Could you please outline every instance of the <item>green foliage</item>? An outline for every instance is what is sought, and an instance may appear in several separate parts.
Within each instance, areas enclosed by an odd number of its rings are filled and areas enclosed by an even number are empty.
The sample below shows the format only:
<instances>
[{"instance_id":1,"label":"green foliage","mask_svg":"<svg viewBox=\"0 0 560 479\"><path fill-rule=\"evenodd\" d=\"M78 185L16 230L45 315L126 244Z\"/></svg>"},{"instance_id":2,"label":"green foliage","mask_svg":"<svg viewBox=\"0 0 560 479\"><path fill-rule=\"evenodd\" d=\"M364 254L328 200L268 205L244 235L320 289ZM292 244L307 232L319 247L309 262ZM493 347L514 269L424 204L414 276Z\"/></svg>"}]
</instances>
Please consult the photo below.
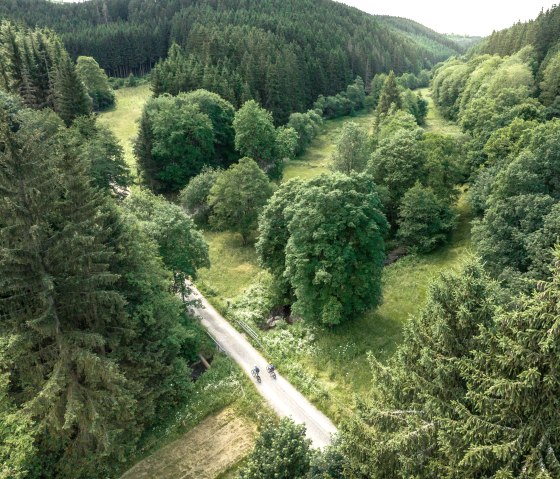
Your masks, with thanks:
<instances>
[{"instance_id":1,"label":"green foliage","mask_svg":"<svg viewBox=\"0 0 560 479\"><path fill-rule=\"evenodd\" d=\"M428 105L427 101L423 98L421 94L414 94L411 90L406 90L403 96L403 108L414 116L418 125L424 125L425 121L428 111Z\"/></svg>"},{"instance_id":2,"label":"green foliage","mask_svg":"<svg viewBox=\"0 0 560 479\"><path fill-rule=\"evenodd\" d=\"M368 171L373 177L376 183L387 188L388 192L383 201L388 220L392 226L396 225L399 205L404 195L417 181L424 182L426 178L426 155L416 132L404 129L399 129L391 136L381 141L378 147L374 152L368 165Z\"/></svg>"},{"instance_id":3,"label":"green foliage","mask_svg":"<svg viewBox=\"0 0 560 479\"><path fill-rule=\"evenodd\" d=\"M332 166L333 170L346 174L363 172L366 168L370 153L369 139L366 131L353 122L348 122L342 127L339 138L338 138L332 158Z\"/></svg>"},{"instance_id":4,"label":"green foliage","mask_svg":"<svg viewBox=\"0 0 560 479\"><path fill-rule=\"evenodd\" d=\"M243 105L235 114L233 124L235 131L235 147L242 156L253 158L264 171L278 174L278 161L276 157L275 147L276 141L276 132L271 113L260 107L254 100L250 100Z\"/></svg>"},{"instance_id":5,"label":"green foliage","mask_svg":"<svg viewBox=\"0 0 560 479\"><path fill-rule=\"evenodd\" d=\"M354 114L365 107L365 93L363 80L358 75L353 83L349 84L345 90L333 96L329 96L325 97L321 94L314 104L314 110L321 112L324 117L330 119Z\"/></svg>"},{"instance_id":6,"label":"green foliage","mask_svg":"<svg viewBox=\"0 0 560 479\"><path fill-rule=\"evenodd\" d=\"M422 253L426 253L431 251L448 240L456 219L449 197L439 199L430 187L423 187L420 183L416 183L413 187L406 192L402 199L399 209L399 217L398 221L399 227L397 238L405 245Z\"/></svg>"},{"instance_id":7,"label":"green foliage","mask_svg":"<svg viewBox=\"0 0 560 479\"><path fill-rule=\"evenodd\" d=\"M84 85L80 79L68 54L64 53L59 61L55 75L54 82L54 109L60 116L68 127L77 117L89 115L92 110L92 101L88 94Z\"/></svg>"},{"instance_id":8,"label":"green foliage","mask_svg":"<svg viewBox=\"0 0 560 479\"><path fill-rule=\"evenodd\" d=\"M295 153L299 140L298 134L296 130L290 127L281 127L276 130L275 151L276 156L283 161L293 160L295 156Z\"/></svg>"},{"instance_id":9,"label":"green foliage","mask_svg":"<svg viewBox=\"0 0 560 479\"><path fill-rule=\"evenodd\" d=\"M276 424L270 423L265 426L257 440L254 450L250 455L247 463L239 474L239 479L263 479L267 478L288 479L305 479L309 470L310 459L311 455L310 440L305 438L305 425L296 425L290 418L283 418Z\"/></svg>"},{"instance_id":10,"label":"green foliage","mask_svg":"<svg viewBox=\"0 0 560 479\"><path fill-rule=\"evenodd\" d=\"M10 382L8 373L1 373L0 378L0 412L2 419L0 423L0 479L22 479L28 476L29 470L34 461L37 452L34 446L34 424L29 414L18 410L10 399L8 391ZM2 337L0 339L1 352L16 338ZM8 358L1 358L9 365Z\"/></svg>"},{"instance_id":11,"label":"green foliage","mask_svg":"<svg viewBox=\"0 0 560 479\"><path fill-rule=\"evenodd\" d=\"M234 151L235 147L234 141L235 137L235 132L233 126L235 111L232 104L215 93L200 89L178 96L179 103L190 103L198 106L201 112L208 116L212 124L214 136L214 148L217 162L225 168L238 159Z\"/></svg>"},{"instance_id":12,"label":"green foliage","mask_svg":"<svg viewBox=\"0 0 560 479\"><path fill-rule=\"evenodd\" d=\"M256 228L259 214L268 199L272 195L273 189L267 177L254 160L245 157L218 176L210 192L209 201L212 211L210 218L210 223L219 230L227 229L237 232L241 235L243 244L247 244L251 234Z\"/></svg>"},{"instance_id":13,"label":"green foliage","mask_svg":"<svg viewBox=\"0 0 560 479\"><path fill-rule=\"evenodd\" d=\"M110 191L117 196L123 196L124 191L130 186L131 182L130 172L123 158L123 151L116 138L108 128L98 125L93 117L82 117L75 120L68 132L68 144L75 149L78 156L86 159L90 166L89 173L95 186L105 191Z\"/></svg>"},{"instance_id":14,"label":"green foliage","mask_svg":"<svg viewBox=\"0 0 560 479\"><path fill-rule=\"evenodd\" d=\"M167 269L174 273L174 284L175 290L185 293L185 279L196 279L198 269L210 267L208 252L208 247L201 233L195 228L194 224L181 207L169 202L162 197L156 196L147 190L138 190L129 195L123 203L123 207L137 219L146 233L159 246L159 253Z\"/></svg>"},{"instance_id":15,"label":"green foliage","mask_svg":"<svg viewBox=\"0 0 560 479\"><path fill-rule=\"evenodd\" d=\"M387 226L372 179L367 176L354 174L350 175L322 175L307 182L291 181L282 185L264 210L259 223L259 240L257 247L261 263L269 269L279 284L283 284L288 293L292 292L295 299L292 308L293 312L308 320L328 325L336 325L369 308L377 306L381 300L381 286L380 281L384 257L384 237Z\"/></svg>"},{"instance_id":16,"label":"green foliage","mask_svg":"<svg viewBox=\"0 0 560 479\"><path fill-rule=\"evenodd\" d=\"M442 274L430 286L426 303L420 313L412 318L405 328L403 341L388 365L384 365L371 356L375 387L367 400L359 404L357 416L344 427L341 444L342 450L347 460L348 473L373 478L411 478L455 477L458 469L455 417L454 407L467 403L467 384L464 378L464 362L472 359L476 349L481 328L492 324L498 302L498 290L490 281L479 262L471 259L463 265L459 272ZM466 473L465 477L475 477Z\"/></svg>"},{"instance_id":17,"label":"green foliage","mask_svg":"<svg viewBox=\"0 0 560 479\"><path fill-rule=\"evenodd\" d=\"M190 180L188 184L181 192L179 197L179 201L181 205L193 219L196 223L203 226L208 224L211 212L211 208L209 204L209 198L211 189L222 171L221 169L216 169L205 166L199 174Z\"/></svg>"},{"instance_id":18,"label":"green foliage","mask_svg":"<svg viewBox=\"0 0 560 479\"><path fill-rule=\"evenodd\" d=\"M140 131L135 143L135 151L142 174L144 182L156 191L176 191L185 186L189 179L197 175L207 163L213 162L214 154L214 133L212 123L208 115L202 112L198 105L188 102L183 102L181 97L171 97L167 95L151 99L145 105L140 125Z\"/></svg>"},{"instance_id":19,"label":"green foliage","mask_svg":"<svg viewBox=\"0 0 560 479\"><path fill-rule=\"evenodd\" d=\"M497 315L494 328L483 330L473 359L469 362L467 371L468 397L471 407L459 409L458 432L458 444L462 453L457 470L466 477L533 477L552 478L560 475L560 416L560 374L557 364L557 355L560 348L558 332L560 325L560 312L558 308L560 295L559 255L556 251L552 268L552 277L550 281L539 285L539 291L532 295L518 298L516 307Z\"/></svg>"},{"instance_id":20,"label":"green foliage","mask_svg":"<svg viewBox=\"0 0 560 479\"><path fill-rule=\"evenodd\" d=\"M432 133L426 133L422 141L422 148L424 149L426 157L426 167L428 171L426 182L426 186L430 187L438 197L448 199L457 197L457 186L464 178L464 166L462 165L461 144L454 136Z\"/></svg>"},{"instance_id":21,"label":"green foliage","mask_svg":"<svg viewBox=\"0 0 560 479\"><path fill-rule=\"evenodd\" d=\"M295 154L299 155L303 153L311 142L318 134L323 121L320 115L314 110L310 110L305 113L291 113L287 126L294 129L297 133L298 137L298 141Z\"/></svg>"},{"instance_id":22,"label":"green foliage","mask_svg":"<svg viewBox=\"0 0 560 479\"><path fill-rule=\"evenodd\" d=\"M109 108L115 104L115 95L109 83L108 78L104 71L99 66L95 59L91 57L80 56L77 60L76 67L76 72L79 78L85 86L88 94L92 99L94 111L100 111Z\"/></svg>"},{"instance_id":23,"label":"green foliage","mask_svg":"<svg viewBox=\"0 0 560 479\"><path fill-rule=\"evenodd\" d=\"M380 95L377 107L378 115L387 114L393 105L399 110L402 106L402 97L396 81L395 73L391 71L385 80Z\"/></svg>"},{"instance_id":24,"label":"green foliage","mask_svg":"<svg viewBox=\"0 0 560 479\"><path fill-rule=\"evenodd\" d=\"M378 105L382 90L388 74L382 73L378 73L372 78L370 86L370 92L369 96L371 103L371 107L376 109Z\"/></svg>"},{"instance_id":25,"label":"green foliage","mask_svg":"<svg viewBox=\"0 0 560 479\"><path fill-rule=\"evenodd\" d=\"M540 125L530 122L517 121L505 129L496 131L487 144L489 158L495 166L486 176L480 175L477 181L476 197L486 214L475 224L473 232L478 251L487 262L489 269L502 279L510 281L520 274L532 279L545 279L548 273L546 265L550 259L550 248L557 242L560 231L556 222L556 206L560 198L560 185L557 180L560 170L560 156L557 147L560 136L560 121L554 120Z\"/></svg>"}]
</instances>

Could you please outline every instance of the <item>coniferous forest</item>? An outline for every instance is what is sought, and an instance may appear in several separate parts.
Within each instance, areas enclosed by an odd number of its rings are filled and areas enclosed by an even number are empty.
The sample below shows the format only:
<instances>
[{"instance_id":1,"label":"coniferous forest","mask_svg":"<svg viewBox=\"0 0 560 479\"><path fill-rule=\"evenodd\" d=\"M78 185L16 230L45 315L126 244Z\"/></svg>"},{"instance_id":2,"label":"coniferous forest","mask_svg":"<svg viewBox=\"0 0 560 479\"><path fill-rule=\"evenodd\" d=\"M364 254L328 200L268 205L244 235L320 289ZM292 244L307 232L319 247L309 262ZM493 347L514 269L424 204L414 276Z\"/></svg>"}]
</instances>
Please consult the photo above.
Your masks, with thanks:
<instances>
[{"instance_id":1,"label":"coniferous forest","mask_svg":"<svg viewBox=\"0 0 560 479\"><path fill-rule=\"evenodd\" d=\"M0 11L0 479L155 477L194 477L198 474L244 479L560 479L560 21L560 6L483 39L460 38L469 49L409 19L371 15L329 0L90 0L83 3L55 3L44 0L3 0ZM290 409L284 379L302 393L296 401L311 427L273 412ZM248 339L243 353L228 357L228 322ZM131 138L106 119L120 109L133 112ZM218 454L205 455L233 423L233 431ZM238 454L219 471L205 464L231 452ZM326 430L337 430L318 450L315 440ZM278 369L253 370L255 356ZM186 455L196 466L194 476L180 467ZM216 338L209 326L214 320L227 332ZM199 322L204 297L211 305Z\"/></svg>"},{"instance_id":2,"label":"coniferous forest","mask_svg":"<svg viewBox=\"0 0 560 479\"><path fill-rule=\"evenodd\" d=\"M356 76L361 76L367 85L376 73L394 70L398 75L409 71L416 73L462 50L454 42L414 22L366 15L359 11L331 1L298 0L249 2L230 0L217 2L184 0L158 2L139 0L97 0L79 4L54 4L45 0L10 0L0 5L0 14L28 25L52 28L60 34L66 48L73 58L81 55L94 57L110 76L126 76L130 73L144 75L169 54L169 64L161 64L153 74L156 94L166 91L174 94L198 88L214 91L238 107L247 99L255 99L272 112L277 121L286 121L290 112L307 110L320 94L331 95L343 90Z\"/></svg>"}]
</instances>

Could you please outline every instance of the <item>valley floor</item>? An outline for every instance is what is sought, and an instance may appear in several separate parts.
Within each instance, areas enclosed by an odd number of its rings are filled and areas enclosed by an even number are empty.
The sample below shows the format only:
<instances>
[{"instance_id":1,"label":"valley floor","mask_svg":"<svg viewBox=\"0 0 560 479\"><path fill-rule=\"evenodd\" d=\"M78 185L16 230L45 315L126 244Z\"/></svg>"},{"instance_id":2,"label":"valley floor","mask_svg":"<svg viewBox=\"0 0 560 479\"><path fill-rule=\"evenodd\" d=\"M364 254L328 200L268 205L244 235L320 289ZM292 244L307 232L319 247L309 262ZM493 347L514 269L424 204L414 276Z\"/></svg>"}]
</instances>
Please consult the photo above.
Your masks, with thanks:
<instances>
[{"instance_id":1,"label":"valley floor","mask_svg":"<svg viewBox=\"0 0 560 479\"><path fill-rule=\"evenodd\" d=\"M460 216L459 226L448 245L432 254L404 258L385 268L383 279L384 302L379 308L332 330L311 328L301 323L260 333L264 346L261 351L305 395L309 398L336 423L348 417L354 409L355 399L367 395L371 388L371 376L368 357L370 353L382 361L389 359L401 340L403 326L409 317L417 313L424 302L430 280L446 269L457 268L470 252L470 213L463 194L458 205ZM229 305L235 302L249 286L259 282L265 274L259 268L253 246L242 246L239 236L228 232L219 233L207 231L205 237L210 246L211 268L201 270L197 285L210 302L227 318ZM372 123L374 114L362 113L356 116L325 121L321 132L302 157L288 163L284 172L284 181L294 177L309 178L329 170L329 160L341 127L345 122L354 121L368 128ZM124 146L129 164L134 167L130 140L134 136L141 109L149 94L147 86L117 90L118 105L115 111L101 114L101 122L111 128ZM442 120L434 106L427 88L421 92L429 100L429 112L425 130L455 135L460 133L457 126ZM197 455L199 467L204 468L205 455ZM168 454L164 451L155 455L165 462Z\"/></svg>"}]
</instances>

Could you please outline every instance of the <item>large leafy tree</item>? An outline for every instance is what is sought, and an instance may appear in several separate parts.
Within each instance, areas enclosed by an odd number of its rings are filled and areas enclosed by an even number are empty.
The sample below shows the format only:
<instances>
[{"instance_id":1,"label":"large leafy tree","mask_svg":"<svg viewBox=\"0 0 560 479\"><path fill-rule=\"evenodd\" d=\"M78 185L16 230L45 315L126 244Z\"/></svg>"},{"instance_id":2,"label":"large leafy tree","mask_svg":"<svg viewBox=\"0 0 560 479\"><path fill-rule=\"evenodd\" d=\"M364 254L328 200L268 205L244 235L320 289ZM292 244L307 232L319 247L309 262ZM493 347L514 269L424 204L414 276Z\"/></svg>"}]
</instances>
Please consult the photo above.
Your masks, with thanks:
<instances>
[{"instance_id":1,"label":"large leafy tree","mask_svg":"<svg viewBox=\"0 0 560 479\"><path fill-rule=\"evenodd\" d=\"M85 86L88 94L91 98L93 103L93 110L98 111L103 110L115 104L115 95L109 83L108 78L103 69L102 70L96 60L91 57L81 56L77 58L76 71L78 77Z\"/></svg>"},{"instance_id":2,"label":"large leafy tree","mask_svg":"<svg viewBox=\"0 0 560 479\"><path fill-rule=\"evenodd\" d=\"M339 138L336 143L334 152L332 156L332 168L335 170L345 174L349 174L353 172L360 172L364 171L367 165L370 155L369 139L366 131L358 126L355 122L348 122L343 125Z\"/></svg>"},{"instance_id":3,"label":"large leafy tree","mask_svg":"<svg viewBox=\"0 0 560 479\"><path fill-rule=\"evenodd\" d=\"M171 203L164 198L157 196L146 190L138 190L128 196L124 202L125 209L133 214L142 225L159 247L159 254L168 270L174 272L174 286L177 291L185 292L185 279L195 279L199 268L210 266L208 247L201 233L196 229L193 221L180 206Z\"/></svg>"},{"instance_id":4,"label":"large leafy tree","mask_svg":"<svg viewBox=\"0 0 560 479\"><path fill-rule=\"evenodd\" d=\"M273 171L277 169L275 148L276 138L276 132L271 113L260 107L258 103L253 100L247 102L236 112L233 124L235 131L235 147L242 156L249 157L255 160L264 171Z\"/></svg>"},{"instance_id":5,"label":"large leafy tree","mask_svg":"<svg viewBox=\"0 0 560 479\"><path fill-rule=\"evenodd\" d=\"M144 181L155 191L176 191L185 186L189 180L200 172L205 164L214 164L214 134L212 122L207 114L202 112L197 104L183 102L181 98L176 98L166 95L149 100L145 106L140 125L140 131L135 146L135 152L138 159Z\"/></svg>"},{"instance_id":6,"label":"large leafy tree","mask_svg":"<svg viewBox=\"0 0 560 479\"><path fill-rule=\"evenodd\" d=\"M289 479L305 479L309 470L311 455L311 441L305 437L305 426L295 424L290 418L282 418L277 425L272 423L266 425L258 438L253 451L249 456L248 461L239 474L239 479L262 479L266 478Z\"/></svg>"},{"instance_id":7,"label":"large leafy tree","mask_svg":"<svg viewBox=\"0 0 560 479\"><path fill-rule=\"evenodd\" d=\"M210 192L209 203L212 209L210 224L219 229L231 230L240 233L243 244L247 244L253 231L257 228L257 222L260 212L272 194L273 189L267 177L254 160L245 157L218 176Z\"/></svg>"},{"instance_id":8,"label":"large leafy tree","mask_svg":"<svg viewBox=\"0 0 560 479\"><path fill-rule=\"evenodd\" d=\"M417 181L425 182L426 176L426 155L417 132L413 130L403 129L398 129L390 136L382 140L370 159L367 170L373 177L376 183L384 186L388 189L388 193L384 199L384 205L387 216L392 226L396 224L399 206L404 195Z\"/></svg>"},{"instance_id":9,"label":"large leafy tree","mask_svg":"<svg viewBox=\"0 0 560 479\"><path fill-rule=\"evenodd\" d=\"M308 320L328 325L340 324L367 309L378 305L381 300L381 275L384 259L384 236L387 231L387 225L373 181L370 176L333 174L320 176L308 182L291 181L283 185L262 214L259 229L261 234L257 248L262 262L277 278L281 274L290 286L280 280L284 287L284 293L294 294L293 311Z\"/></svg>"},{"instance_id":10,"label":"large leafy tree","mask_svg":"<svg viewBox=\"0 0 560 479\"><path fill-rule=\"evenodd\" d=\"M417 183L406 192L400 204L398 222L399 226L397 237L404 245L423 253L429 252L447 241L455 223L455 215L449 198L438 198L430 187L425 187Z\"/></svg>"},{"instance_id":11,"label":"large leafy tree","mask_svg":"<svg viewBox=\"0 0 560 479\"><path fill-rule=\"evenodd\" d=\"M204 167L202 171L195 177L191 179L186 187L181 191L179 199L181 205L198 225L208 225L211 209L209 203L209 198L211 189L215 183L222 170L209 167Z\"/></svg>"}]
</instances>

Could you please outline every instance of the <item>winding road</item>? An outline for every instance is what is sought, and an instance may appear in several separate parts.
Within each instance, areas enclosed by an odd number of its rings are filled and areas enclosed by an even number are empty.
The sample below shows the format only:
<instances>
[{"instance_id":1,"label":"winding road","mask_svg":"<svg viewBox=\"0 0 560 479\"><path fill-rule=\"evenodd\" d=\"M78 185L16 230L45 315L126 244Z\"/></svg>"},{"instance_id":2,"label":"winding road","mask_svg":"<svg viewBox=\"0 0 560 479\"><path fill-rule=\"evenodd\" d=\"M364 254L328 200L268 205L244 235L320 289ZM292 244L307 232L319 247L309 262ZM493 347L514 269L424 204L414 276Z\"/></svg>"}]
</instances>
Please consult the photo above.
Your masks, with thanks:
<instances>
[{"instance_id":1,"label":"winding road","mask_svg":"<svg viewBox=\"0 0 560 479\"><path fill-rule=\"evenodd\" d=\"M336 428L333 423L277 372L277 380L272 379L266 371L267 360L253 347L245 337L229 324L227 320L217 312L201 294L193 284L189 285L192 291L191 298L199 300L202 307L194 309L201 319L202 324L218 344L221 349L228 355L250 376L251 369L256 365L261 369L261 384L255 383L256 388L276 413L281 417L290 417L297 423L305 424L307 431L307 435L312 441L313 447L322 448L330 443L332 434L336 433Z\"/></svg>"}]
</instances>

